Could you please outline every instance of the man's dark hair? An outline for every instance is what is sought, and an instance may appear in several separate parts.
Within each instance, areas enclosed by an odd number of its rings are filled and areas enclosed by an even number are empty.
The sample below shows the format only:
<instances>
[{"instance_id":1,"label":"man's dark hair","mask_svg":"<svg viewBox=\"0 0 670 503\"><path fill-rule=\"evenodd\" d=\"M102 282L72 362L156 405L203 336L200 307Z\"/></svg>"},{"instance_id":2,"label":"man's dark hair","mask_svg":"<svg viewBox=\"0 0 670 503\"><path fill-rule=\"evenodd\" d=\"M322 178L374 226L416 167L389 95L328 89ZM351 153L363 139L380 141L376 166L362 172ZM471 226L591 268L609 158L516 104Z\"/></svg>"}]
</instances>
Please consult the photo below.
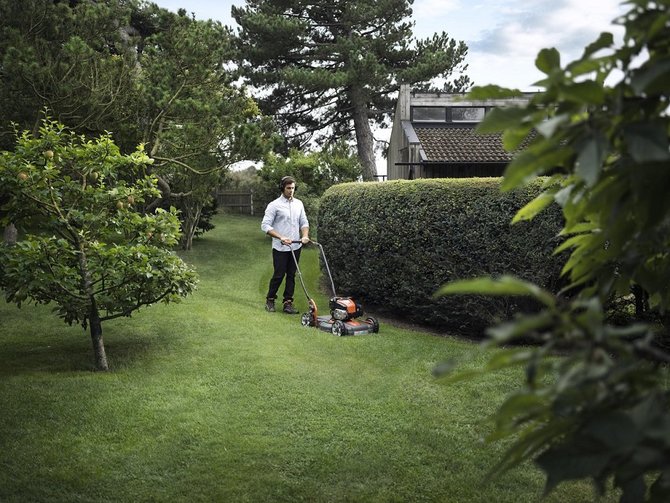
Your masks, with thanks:
<instances>
[{"instance_id":1,"label":"man's dark hair","mask_svg":"<svg viewBox=\"0 0 670 503\"><path fill-rule=\"evenodd\" d=\"M279 186L280 191L284 191L285 186L291 183L296 183L296 181L293 177L289 176L285 176L281 178Z\"/></svg>"}]
</instances>

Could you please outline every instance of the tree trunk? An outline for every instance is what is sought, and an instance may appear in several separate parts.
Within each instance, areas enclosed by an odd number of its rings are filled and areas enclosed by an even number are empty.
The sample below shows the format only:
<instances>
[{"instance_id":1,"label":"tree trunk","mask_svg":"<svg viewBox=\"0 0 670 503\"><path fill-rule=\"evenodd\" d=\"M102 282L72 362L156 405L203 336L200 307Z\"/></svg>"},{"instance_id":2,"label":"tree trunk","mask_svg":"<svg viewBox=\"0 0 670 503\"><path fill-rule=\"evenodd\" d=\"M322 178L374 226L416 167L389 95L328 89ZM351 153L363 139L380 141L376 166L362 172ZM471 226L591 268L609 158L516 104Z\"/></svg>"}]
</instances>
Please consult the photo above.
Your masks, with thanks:
<instances>
[{"instance_id":1,"label":"tree trunk","mask_svg":"<svg viewBox=\"0 0 670 503\"><path fill-rule=\"evenodd\" d=\"M376 160L374 154L374 138L372 130L370 126L368 115L368 108L361 89L355 87L351 89L350 97L354 108L353 114L355 131L356 136L358 157L362 165L363 171L363 180L368 181L375 180L376 170Z\"/></svg>"},{"instance_id":2,"label":"tree trunk","mask_svg":"<svg viewBox=\"0 0 670 503\"><path fill-rule=\"evenodd\" d=\"M79 246L79 264L83 290L86 294L89 300L89 317L90 333L93 347L96 371L105 371L109 370L102 335L102 324L93 289L90 272L88 269L87 258L84 246L80 241Z\"/></svg>"},{"instance_id":3,"label":"tree trunk","mask_svg":"<svg viewBox=\"0 0 670 503\"><path fill-rule=\"evenodd\" d=\"M202 211L202 205L197 203L190 206L187 201L183 209L184 215L183 228L183 232L180 243L183 250L192 250L192 243Z\"/></svg>"},{"instance_id":4,"label":"tree trunk","mask_svg":"<svg viewBox=\"0 0 670 503\"><path fill-rule=\"evenodd\" d=\"M97 306L93 298L90 314L90 331L94 354L96 371L107 371L109 370L103 339L102 330L102 326Z\"/></svg>"},{"instance_id":5,"label":"tree trunk","mask_svg":"<svg viewBox=\"0 0 670 503\"><path fill-rule=\"evenodd\" d=\"M17 241L18 232L14 224L11 223L5 227L4 231L3 240L5 244L10 245L15 245Z\"/></svg>"}]
</instances>

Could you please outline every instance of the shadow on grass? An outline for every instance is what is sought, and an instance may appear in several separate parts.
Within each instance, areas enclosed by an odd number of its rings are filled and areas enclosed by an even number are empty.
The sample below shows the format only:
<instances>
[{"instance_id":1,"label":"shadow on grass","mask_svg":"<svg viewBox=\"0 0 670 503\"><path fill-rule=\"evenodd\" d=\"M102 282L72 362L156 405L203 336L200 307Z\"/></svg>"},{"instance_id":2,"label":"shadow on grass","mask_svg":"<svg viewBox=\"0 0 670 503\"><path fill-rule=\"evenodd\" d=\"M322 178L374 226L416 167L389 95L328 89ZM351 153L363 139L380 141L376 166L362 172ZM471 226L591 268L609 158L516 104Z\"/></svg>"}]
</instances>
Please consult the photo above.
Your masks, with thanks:
<instances>
[{"instance_id":1,"label":"shadow on grass","mask_svg":"<svg viewBox=\"0 0 670 503\"><path fill-rule=\"evenodd\" d=\"M0 352L0 373L2 377L40 372L56 373L67 372L94 371L94 366L92 348L86 339L82 337L81 341L49 341L45 343L40 343L30 346L24 343L4 343Z\"/></svg>"},{"instance_id":2,"label":"shadow on grass","mask_svg":"<svg viewBox=\"0 0 670 503\"><path fill-rule=\"evenodd\" d=\"M45 344L38 344L31 346L24 344L5 344L0 350L0 377L7 377L40 372L52 373L87 372L95 372L94 353L88 336L83 335L79 341L71 340L50 341ZM139 364L146 365L156 353L164 353L167 347L157 338L138 337L133 339L111 340L105 342L105 349L111 372Z\"/></svg>"}]
</instances>

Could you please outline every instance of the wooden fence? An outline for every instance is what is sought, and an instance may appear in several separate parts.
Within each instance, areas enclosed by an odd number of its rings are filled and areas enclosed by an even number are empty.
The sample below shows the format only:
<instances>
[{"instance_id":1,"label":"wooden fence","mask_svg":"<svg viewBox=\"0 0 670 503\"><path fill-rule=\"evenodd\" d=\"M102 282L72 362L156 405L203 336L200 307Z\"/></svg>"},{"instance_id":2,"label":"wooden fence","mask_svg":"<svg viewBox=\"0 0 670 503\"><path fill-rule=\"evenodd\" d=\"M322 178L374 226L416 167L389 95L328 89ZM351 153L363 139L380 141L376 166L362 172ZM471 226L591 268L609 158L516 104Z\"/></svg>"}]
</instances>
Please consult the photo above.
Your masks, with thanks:
<instances>
[{"instance_id":1,"label":"wooden fence","mask_svg":"<svg viewBox=\"0 0 670 503\"><path fill-rule=\"evenodd\" d=\"M250 215L254 215L254 204L253 191L225 191L217 190L215 193L218 207L223 209L229 213Z\"/></svg>"}]
</instances>

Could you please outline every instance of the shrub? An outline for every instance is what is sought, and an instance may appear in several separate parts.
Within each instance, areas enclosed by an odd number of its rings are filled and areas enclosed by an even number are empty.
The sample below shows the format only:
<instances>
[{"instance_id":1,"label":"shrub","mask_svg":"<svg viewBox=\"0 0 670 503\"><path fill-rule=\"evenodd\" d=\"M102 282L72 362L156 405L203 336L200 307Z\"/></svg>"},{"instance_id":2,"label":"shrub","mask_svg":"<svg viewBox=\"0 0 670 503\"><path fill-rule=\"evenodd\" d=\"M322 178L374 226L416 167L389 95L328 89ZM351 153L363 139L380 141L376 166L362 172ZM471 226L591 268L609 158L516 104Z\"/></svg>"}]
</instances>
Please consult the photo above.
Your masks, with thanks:
<instances>
[{"instance_id":1,"label":"shrub","mask_svg":"<svg viewBox=\"0 0 670 503\"><path fill-rule=\"evenodd\" d=\"M323 244L338 292L358 297L370 307L427 325L475 334L493 322L509 318L514 312L534 310L532 301L522 298L490 298L466 296L434 298L435 293L444 282L484 275L512 274L536 283L552 291L558 291L561 261L551 253L557 247L562 221L560 209L556 207L529 223L509 224L515 213L542 191L542 182L538 181L516 191L500 193L500 178L432 179L378 183L347 183L332 187L322 197L319 215L319 241Z\"/></svg>"}]
</instances>

